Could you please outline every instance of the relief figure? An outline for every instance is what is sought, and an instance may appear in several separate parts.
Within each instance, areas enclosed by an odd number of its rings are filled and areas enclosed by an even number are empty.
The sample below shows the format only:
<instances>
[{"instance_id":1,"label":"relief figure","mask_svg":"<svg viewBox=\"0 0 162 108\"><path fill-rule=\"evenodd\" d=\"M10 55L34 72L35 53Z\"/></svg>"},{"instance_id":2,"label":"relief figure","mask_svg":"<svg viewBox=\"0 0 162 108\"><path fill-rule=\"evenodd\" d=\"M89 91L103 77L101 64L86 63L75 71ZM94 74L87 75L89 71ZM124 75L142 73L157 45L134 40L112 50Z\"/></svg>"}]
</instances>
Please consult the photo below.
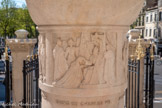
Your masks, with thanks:
<instances>
[{"instance_id":1,"label":"relief figure","mask_svg":"<svg viewBox=\"0 0 162 108\"><path fill-rule=\"evenodd\" d=\"M98 51L99 49L96 47L95 47L92 58L90 58L94 61L92 62L95 62L94 65L92 76L90 79L89 85L90 84L94 85L101 84L105 84L106 82L104 79L104 59L103 54Z\"/></svg>"},{"instance_id":2,"label":"relief figure","mask_svg":"<svg viewBox=\"0 0 162 108\"><path fill-rule=\"evenodd\" d=\"M106 52L104 56L105 61L104 72L105 73L104 78L107 82L107 84L111 86L112 85L115 83L116 78L115 71L115 66L114 68L115 64L115 55L113 51L110 50Z\"/></svg>"},{"instance_id":3,"label":"relief figure","mask_svg":"<svg viewBox=\"0 0 162 108\"><path fill-rule=\"evenodd\" d=\"M55 60L54 63L55 61L54 66L54 81L56 81L62 77L65 73L67 71L68 67L65 56L65 53L63 47L63 43L60 38L59 40L58 38L57 43L53 51L53 55Z\"/></svg>"},{"instance_id":4,"label":"relief figure","mask_svg":"<svg viewBox=\"0 0 162 108\"><path fill-rule=\"evenodd\" d=\"M43 81L42 68L42 55L41 54L42 50L41 52L42 48L42 36L41 35L37 38L39 38L38 50L39 60L39 78L42 82Z\"/></svg>"},{"instance_id":5,"label":"relief figure","mask_svg":"<svg viewBox=\"0 0 162 108\"><path fill-rule=\"evenodd\" d=\"M89 61L82 57L78 57L74 62L72 62L69 68L61 79L57 81L55 85L58 87L69 88L79 88L79 87L81 84L84 78L83 73L84 69L89 66L92 65Z\"/></svg>"},{"instance_id":6,"label":"relief figure","mask_svg":"<svg viewBox=\"0 0 162 108\"><path fill-rule=\"evenodd\" d=\"M91 35L92 41L95 47L93 51L92 57L91 60L93 61L94 65L93 71L91 79L89 83L91 85L106 84L106 81L104 79L104 63L105 65L104 58L104 43L105 45L104 38L105 37L104 33L96 32Z\"/></svg>"},{"instance_id":7,"label":"relief figure","mask_svg":"<svg viewBox=\"0 0 162 108\"><path fill-rule=\"evenodd\" d=\"M46 78L46 69L45 71L46 67L45 69L46 65L45 61L46 63L45 58L46 53L45 44L45 36L44 35L40 35L39 38L39 43L40 41L39 45L39 49L38 53L39 57L40 71L40 80L42 80L44 82Z\"/></svg>"},{"instance_id":8,"label":"relief figure","mask_svg":"<svg viewBox=\"0 0 162 108\"><path fill-rule=\"evenodd\" d=\"M68 42L68 47L66 49L65 56L66 58L68 66L69 65L74 61L75 61L78 54L77 55L78 50L77 52L77 47L75 45L77 44L71 39L69 39Z\"/></svg>"},{"instance_id":9,"label":"relief figure","mask_svg":"<svg viewBox=\"0 0 162 108\"><path fill-rule=\"evenodd\" d=\"M90 58L91 63L92 61L92 66L89 67L84 70L84 76L83 85L86 84L86 85L90 84L91 81L92 83L92 78L94 71L94 69L96 61L99 51L97 47L94 47L93 52L92 50L93 53Z\"/></svg>"}]
</instances>

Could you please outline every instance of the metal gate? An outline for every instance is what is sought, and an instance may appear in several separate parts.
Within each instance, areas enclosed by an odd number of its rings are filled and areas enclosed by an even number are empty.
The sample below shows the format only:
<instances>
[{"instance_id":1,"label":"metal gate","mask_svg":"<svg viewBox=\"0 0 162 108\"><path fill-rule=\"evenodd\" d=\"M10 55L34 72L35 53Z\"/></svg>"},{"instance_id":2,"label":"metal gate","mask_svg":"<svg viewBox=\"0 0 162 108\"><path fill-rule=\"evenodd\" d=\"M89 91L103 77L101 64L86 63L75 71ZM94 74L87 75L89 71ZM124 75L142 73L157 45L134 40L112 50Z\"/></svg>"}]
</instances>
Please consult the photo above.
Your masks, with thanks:
<instances>
[{"instance_id":1,"label":"metal gate","mask_svg":"<svg viewBox=\"0 0 162 108\"><path fill-rule=\"evenodd\" d=\"M6 54L5 61L5 77L4 81L5 89L5 102L4 107L6 108L10 108L12 103L12 70L11 66L10 57L8 56L7 49L8 49L6 46L5 53Z\"/></svg>"},{"instance_id":2,"label":"metal gate","mask_svg":"<svg viewBox=\"0 0 162 108\"><path fill-rule=\"evenodd\" d=\"M23 65L23 90L24 88L23 93L24 93L23 96L23 105L22 103L23 108L39 108L41 107L40 105L41 99L40 92L41 94L39 87L38 88L39 81L38 83L39 79L39 67L38 56L36 55L34 55L29 57L28 56L27 60L24 60Z\"/></svg>"},{"instance_id":3,"label":"metal gate","mask_svg":"<svg viewBox=\"0 0 162 108\"><path fill-rule=\"evenodd\" d=\"M139 91L140 93L140 60L133 60L129 59L128 64L128 87L126 91L126 108L139 108L140 98L138 97L140 97L139 93L140 95Z\"/></svg>"},{"instance_id":4,"label":"metal gate","mask_svg":"<svg viewBox=\"0 0 162 108\"><path fill-rule=\"evenodd\" d=\"M141 81L141 74L140 76L141 70L141 64L143 61L136 59L129 59L128 64L128 88L126 90L125 108L141 108L140 104L142 98L142 103L144 107L145 108L153 108L154 90L154 82L155 84L154 77L154 60L152 55L153 55L151 51L151 46L147 48L146 48L144 60L144 83L143 87L145 88L141 88L142 83L140 83ZM140 90L142 89L143 90L142 95L140 91Z\"/></svg>"},{"instance_id":5,"label":"metal gate","mask_svg":"<svg viewBox=\"0 0 162 108\"><path fill-rule=\"evenodd\" d=\"M144 63L145 67L145 89L144 87L145 95L144 99L145 104L145 108L153 108L154 91L155 89L154 90L155 86L154 73L154 59L153 59L150 51L151 47L150 45L150 47L146 49L145 64Z\"/></svg>"}]
</instances>

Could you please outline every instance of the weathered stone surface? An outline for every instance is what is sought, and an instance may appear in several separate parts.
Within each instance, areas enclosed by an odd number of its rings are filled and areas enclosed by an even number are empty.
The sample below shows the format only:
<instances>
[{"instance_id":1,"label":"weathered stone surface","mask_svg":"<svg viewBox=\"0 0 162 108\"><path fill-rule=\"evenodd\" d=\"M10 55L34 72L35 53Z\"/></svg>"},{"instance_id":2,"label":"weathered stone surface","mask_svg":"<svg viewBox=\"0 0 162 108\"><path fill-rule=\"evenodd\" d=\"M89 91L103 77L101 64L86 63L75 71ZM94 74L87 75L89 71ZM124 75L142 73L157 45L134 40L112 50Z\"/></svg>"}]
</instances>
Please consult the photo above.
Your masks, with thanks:
<instances>
[{"instance_id":1,"label":"weathered stone surface","mask_svg":"<svg viewBox=\"0 0 162 108\"><path fill-rule=\"evenodd\" d=\"M62 27L58 29L54 27L39 27L40 35L39 51L40 57L40 87L43 91L43 95L47 98L43 102L43 107L45 108L47 101L51 101L53 103L49 106L58 106L55 108L100 108L104 108L109 107L120 104L119 100L123 101L124 95L124 91L126 87L127 77L127 47L127 38L122 36L128 31L127 27L85 27ZM115 31L110 29L116 29ZM50 29L52 31L47 31ZM45 31L43 30L48 29Z\"/></svg>"},{"instance_id":2,"label":"weathered stone surface","mask_svg":"<svg viewBox=\"0 0 162 108\"><path fill-rule=\"evenodd\" d=\"M40 87L42 91L42 107L45 108L124 108L124 92L127 85L127 71L128 45L127 40L125 36L128 30L130 25L137 15L141 8L144 0L80 0L33 0L26 0L27 2L28 8L33 19L38 26L38 29L40 33L39 40L39 46L40 80Z\"/></svg>"},{"instance_id":3,"label":"weathered stone surface","mask_svg":"<svg viewBox=\"0 0 162 108\"><path fill-rule=\"evenodd\" d=\"M26 0L28 8L32 18L37 25L129 25L135 20L141 9L144 0Z\"/></svg>"}]
</instances>

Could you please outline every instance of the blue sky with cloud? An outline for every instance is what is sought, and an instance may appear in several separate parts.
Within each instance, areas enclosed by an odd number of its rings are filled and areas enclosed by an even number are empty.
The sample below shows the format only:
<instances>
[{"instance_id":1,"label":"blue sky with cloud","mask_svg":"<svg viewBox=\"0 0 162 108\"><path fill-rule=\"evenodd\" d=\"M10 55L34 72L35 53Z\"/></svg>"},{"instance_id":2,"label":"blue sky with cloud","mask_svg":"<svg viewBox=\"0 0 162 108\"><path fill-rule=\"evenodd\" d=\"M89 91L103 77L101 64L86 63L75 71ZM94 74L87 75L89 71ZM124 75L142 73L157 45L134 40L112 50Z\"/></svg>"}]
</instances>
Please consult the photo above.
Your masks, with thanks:
<instances>
[{"instance_id":1,"label":"blue sky with cloud","mask_svg":"<svg viewBox=\"0 0 162 108\"><path fill-rule=\"evenodd\" d=\"M15 1L18 7L22 7L22 4L26 4L26 1L24 0L12 0ZM3 0L0 0L0 4L1 2Z\"/></svg>"}]
</instances>

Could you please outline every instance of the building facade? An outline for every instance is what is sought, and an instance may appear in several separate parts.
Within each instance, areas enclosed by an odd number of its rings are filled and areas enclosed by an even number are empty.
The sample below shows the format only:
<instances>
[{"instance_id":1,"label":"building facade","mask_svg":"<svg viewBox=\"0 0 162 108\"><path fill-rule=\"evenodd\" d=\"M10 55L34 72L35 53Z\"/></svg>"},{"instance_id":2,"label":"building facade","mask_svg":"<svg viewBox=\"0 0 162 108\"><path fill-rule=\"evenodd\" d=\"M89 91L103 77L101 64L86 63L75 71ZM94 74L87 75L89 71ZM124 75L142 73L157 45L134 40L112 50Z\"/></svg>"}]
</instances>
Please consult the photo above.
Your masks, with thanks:
<instances>
[{"instance_id":1,"label":"building facade","mask_svg":"<svg viewBox=\"0 0 162 108\"><path fill-rule=\"evenodd\" d=\"M159 27L158 38L159 40L162 44L162 0L160 0L158 2L158 6L159 16L158 29Z\"/></svg>"},{"instance_id":2,"label":"building facade","mask_svg":"<svg viewBox=\"0 0 162 108\"><path fill-rule=\"evenodd\" d=\"M142 37L144 36L144 30L145 30L145 6L143 7L143 9L140 11L140 13L137 19L137 20L136 20L137 22L136 22L136 26L135 29L139 29L141 31L141 34L140 35L142 35ZM145 5L145 4L144 4Z\"/></svg>"},{"instance_id":3,"label":"building facade","mask_svg":"<svg viewBox=\"0 0 162 108\"><path fill-rule=\"evenodd\" d=\"M133 28L138 29L141 31L141 36L145 39L154 39L158 37L158 32L159 32L158 28L159 12L158 7L157 3L158 5L158 0L145 0L144 5L141 11L140 12L138 17L136 21L136 26Z\"/></svg>"},{"instance_id":4,"label":"building facade","mask_svg":"<svg viewBox=\"0 0 162 108\"><path fill-rule=\"evenodd\" d=\"M158 8L156 5L155 7L149 8L145 11L145 26L144 39L153 39L157 38L158 26Z\"/></svg>"}]
</instances>

